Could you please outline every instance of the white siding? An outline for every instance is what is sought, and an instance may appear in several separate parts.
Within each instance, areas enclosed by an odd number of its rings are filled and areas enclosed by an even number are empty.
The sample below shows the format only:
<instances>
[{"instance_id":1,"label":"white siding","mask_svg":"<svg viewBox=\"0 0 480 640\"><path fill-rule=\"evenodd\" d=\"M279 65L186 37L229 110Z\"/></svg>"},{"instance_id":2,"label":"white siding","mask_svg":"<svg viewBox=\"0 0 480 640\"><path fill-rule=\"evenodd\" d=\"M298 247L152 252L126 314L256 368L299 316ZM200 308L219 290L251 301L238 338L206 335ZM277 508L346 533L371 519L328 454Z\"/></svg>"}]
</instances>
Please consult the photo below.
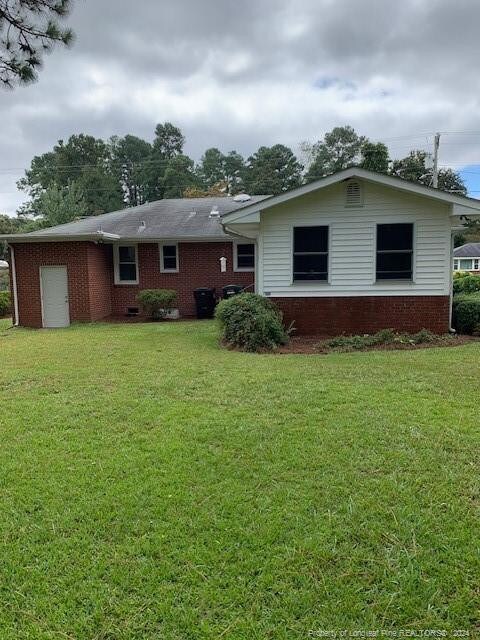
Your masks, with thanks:
<instances>
[{"instance_id":1,"label":"white siding","mask_svg":"<svg viewBox=\"0 0 480 640\"><path fill-rule=\"evenodd\" d=\"M258 282L259 292L274 296L327 296L390 295L449 295L451 269L450 244L450 205L363 181L364 206L354 209L345 207L345 182L279 205L262 213L258 247L261 272ZM414 222L414 271L413 282L375 282L376 240L376 225L380 223L395 223ZM324 283L292 283L293 227L303 225L329 225L329 281Z\"/></svg>"}]
</instances>

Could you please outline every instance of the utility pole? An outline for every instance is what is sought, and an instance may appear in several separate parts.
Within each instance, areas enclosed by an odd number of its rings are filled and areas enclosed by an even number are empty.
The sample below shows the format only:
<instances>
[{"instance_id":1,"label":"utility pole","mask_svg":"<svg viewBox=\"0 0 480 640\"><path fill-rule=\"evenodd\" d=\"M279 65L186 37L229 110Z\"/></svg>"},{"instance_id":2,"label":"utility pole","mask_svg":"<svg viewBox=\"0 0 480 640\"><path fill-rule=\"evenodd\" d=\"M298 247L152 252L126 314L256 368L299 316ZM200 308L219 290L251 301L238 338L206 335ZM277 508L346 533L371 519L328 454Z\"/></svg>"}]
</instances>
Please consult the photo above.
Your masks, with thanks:
<instances>
[{"instance_id":1,"label":"utility pole","mask_svg":"<svg viewBox=\"0 0 480 640\"><path fill-rule=\"evenodd\" d=\"M438 157L440 138L440 131L435 134L434 140L433 163L433 168L432 185L434 188L438 188Z\"/></svg>"}]
</instances>

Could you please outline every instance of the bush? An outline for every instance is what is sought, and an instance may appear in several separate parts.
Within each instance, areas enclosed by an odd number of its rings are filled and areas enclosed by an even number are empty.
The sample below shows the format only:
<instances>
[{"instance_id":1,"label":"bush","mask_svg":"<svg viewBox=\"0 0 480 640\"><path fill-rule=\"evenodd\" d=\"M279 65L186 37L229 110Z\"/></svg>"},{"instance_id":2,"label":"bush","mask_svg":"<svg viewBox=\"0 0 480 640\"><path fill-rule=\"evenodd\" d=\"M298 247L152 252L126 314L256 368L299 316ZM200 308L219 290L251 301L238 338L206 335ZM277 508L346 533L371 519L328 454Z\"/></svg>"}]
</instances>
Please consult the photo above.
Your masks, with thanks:
<instances>
[{"instance_id":1,"label":"bush","mask_svg":"<svg viewBox=\"0 0 480 640\"><path fill-rule=\"evenodd\" d=\"M456 295L453 301L453 324L458 333L472 334L480 324L480 292Z\"/></svg>"},{"instance_id":2,"label":"bush","mask_svg":"<svg viewBox=\"0 0 480 640\"><path fill-rule=\"evenodd\" d=\"M1 269L0 272L0 292L7 291L9 291L10 285L9 274L9 270L7 269Z\"/></svg>"},{"instance_id":3,"label":"bush","mask_svg":"<svg viewBox=\"0 0 480 640\"><path fill-rule=\"evenodd\" d=\"M330 349L340 351L349 351L362 350L385 345L420 344L431 343L438 339L436 335L424 328L415 334L398 333L391 329L385 329L373 334L346 336L339 336L326 341L321 345Z\"/></svg>"},{"instance_id":4,"label":"bush","mask_svg":"<svg viewBox=\"0 0 480 640\"><path fill-rule=\"evenodd\" d=\"M161 289L149 289L147 290L143 290L138 294L137 299L142 306L147 316L156 321L163 320L174 307L176 301L177 293L175 290Z\"/></svg>"},{"instance_id":5,"label":"bush","mask_svg":"<svg viewBox=\"0 0 480 640\"><path fill-rule=\"evenodd\" d=\"M217 307L215 315L221 326L223 339L228 344L246 351L253 352L272 350L288 341L288 336L283 326L281 313L275 305L268 299L253 293L242 293L220 302Z\"/></svg>"},{"instance_id":6,"label":"bush","mask_svg":"<svg viewBox=\"0 0 480 640\"><path fill-rule=\"evenodd\" d=\"M455 277L453 283L453 291L455 295L462 293L468 294L480 291L480 276L472 275L467 273L466 275Z\"/></svg>"},{"instance_id":7,"label":"bush","mask_svg":"<svg viewBox=\"0 0 480 640\"><path fill-rule=\"evenodd\" d=\"M0 317L2 317L10 313L11 309L11 305L10 294L8 291L3 291L1 292L0 293Z\"/></svg>"}]
</instances>

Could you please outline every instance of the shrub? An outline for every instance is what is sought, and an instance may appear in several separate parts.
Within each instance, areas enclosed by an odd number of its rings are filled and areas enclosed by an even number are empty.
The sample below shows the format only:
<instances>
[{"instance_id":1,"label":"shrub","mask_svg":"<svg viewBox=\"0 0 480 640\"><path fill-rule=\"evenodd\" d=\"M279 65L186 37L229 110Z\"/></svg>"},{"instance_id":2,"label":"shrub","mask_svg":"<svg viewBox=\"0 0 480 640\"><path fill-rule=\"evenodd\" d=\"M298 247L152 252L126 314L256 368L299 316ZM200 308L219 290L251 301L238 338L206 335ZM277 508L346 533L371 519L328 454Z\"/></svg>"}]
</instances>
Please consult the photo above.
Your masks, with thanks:
<instances>
[{"instance_id":1,"label":"shrub","mask_svg":"<svg viewBox=\"0 0 480 640\"><path fill-rule=\"evenodd\" d=\"M161 289L146 289L148 290L143 290L138 294L137 299L142 306L147 316L156 321L165 319L165 318L172 310L176 301L177 293L175 290Z\"/></svg>"},{"instance_id":2,"label":"shrub","mask_svg":"<svg viewBox=\"0 0 480 640\"><path fill-rule=\"evenodd\" d=\"M221 325L223 338L227 344L246 351L255 352L266 350L271 350L288 341L288 335L283 326L281 313L275 305L268 299L253 293L242 293L220 302L217 306L215 316Z\"/></svg>"},{"instance_id":3,"label":"shrub","mask_svg":"<svg viewBox=\"0 0 480 640\"><path fill-rule=\"evenodd\" d=\"M385 329L373 334L346 336L339 336L326 341L321 345L330 349L340 351L349 351L362 350L379 346L400 344L421 344L430 343L439 340L437 336L425 328L414 334L398 333L391 329Z\"/></svg>"},{"instance_id":4,"label":"shrub","mask_svg":"<svg viewBox=\"0 0 480 640\"><path fill-rule=\"evenodd\" d=\"M3 291L1 292L0 293L0 317L2 317L8 314L11 310L11 306L10 293L7 291Z\"/></svg>"},{"instance_id":5,"label":"shrub","mask_svg":"<svg viewBox=\"0 0 480 640\"><path fill-rule=\"evenodd\" d=\"M472 334L480 324L480 292L456 295L453 301L453 324L458 333Z\"/></svg>"},{"instance_id":6,"label":"shrub","mask_svg":"<svg viewBox=\"0 0 480 640\"><path fill-rule=\"evenodd\" d=\"M472 275L473 274L468 274L463 276L455 278L453 282L453 288L454 294L458 294L463 293L467 294L475 292L480 291L480 276Z\"/></svg>"},{"instance_id":7,"label":"shrub","mask_svg":"<svg viewBox=\"0 0 480 640\"><path fill-rule=\"evenodd\" d=\"M9 273L8 269L1 269L0 272L0 292L7 291L9 291L10 286Z\"/></svg>"}]
</instances>

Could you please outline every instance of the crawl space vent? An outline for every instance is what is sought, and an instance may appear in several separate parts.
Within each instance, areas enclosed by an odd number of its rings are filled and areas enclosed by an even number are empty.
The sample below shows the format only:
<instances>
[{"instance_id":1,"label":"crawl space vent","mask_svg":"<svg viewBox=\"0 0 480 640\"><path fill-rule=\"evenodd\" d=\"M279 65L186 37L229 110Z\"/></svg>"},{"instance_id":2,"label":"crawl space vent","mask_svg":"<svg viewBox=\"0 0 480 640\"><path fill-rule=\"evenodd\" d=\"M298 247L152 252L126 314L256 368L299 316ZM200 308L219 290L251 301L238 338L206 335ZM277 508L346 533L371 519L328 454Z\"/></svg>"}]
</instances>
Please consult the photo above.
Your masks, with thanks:
<instances>
[{"instance_id":1,"label":"crawl space vent","mask_svg":"<svg viewBox=\"0 0 480 640\"><path fill-rule=\"evenodd\" d=\"M349 181L346 186L346 202L345 200L346 207L359 207L363 206L363 196L361 186L359 182L355 181Z\"/></svg>"}]
</instances>

